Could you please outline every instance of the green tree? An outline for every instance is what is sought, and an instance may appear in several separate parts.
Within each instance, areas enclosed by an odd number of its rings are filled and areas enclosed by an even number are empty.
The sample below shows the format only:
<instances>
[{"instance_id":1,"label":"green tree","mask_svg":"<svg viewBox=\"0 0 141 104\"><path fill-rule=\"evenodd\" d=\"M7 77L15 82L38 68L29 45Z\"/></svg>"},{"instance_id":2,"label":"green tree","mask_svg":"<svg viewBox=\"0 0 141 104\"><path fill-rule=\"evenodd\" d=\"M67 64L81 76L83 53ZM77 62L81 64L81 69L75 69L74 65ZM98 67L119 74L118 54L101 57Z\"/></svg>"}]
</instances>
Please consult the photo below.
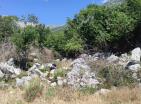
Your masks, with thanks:
<instances>
[{"instance_id":1,"label":"green tree","mask_svg":"<svg viewBox=\"0 0 141 104\"><path fill-rule=\"evenodd\" d=\"M32 23L37 24L39 23L38 18L38 17L32 14L29 14L27 18L27 21Z\"/></svg>"},{"instance_id":2,"label":"green tree","mask_svg":"<svg viewBox=\"0 0 141 104\"><path fill-rule=\"evenodd\" d=\"M22 69L26 69L27 68L28 54L28 50L31 45L36 45L37 43L37 42L39 35L35 28L31 26L27 26L26 28L22 29L20 29L13 35L12 40L15 45L17 49L17 54L18 52L20 66Z\"/></svg>"},{"instance_id":3,"label":"green tree","mask_svg":"<svg viewBox=\"0 0 141 104\"><path fill-rule=\"evenodd\" d=\"M48 26L47 28L44 24L40 24L35 26L36 30L37 31L39 35L38 40L39 47L43 48L42 47L46 44L45 43L47 37L51 32Z\"/></svg>"},{"instance_id":4,"label":"green tree","mask_svg":"<svg viewBox=\"0 0 141 104\"><path fill-rule=\"evenodd\" d=\"M18 19L26 24L27 22L35 24L38 24L39 22L38 17L33 14L27 14L29 15L25 16L24 15L20 17L22 18Z\"/></svg>"},{"instance_id":5,"label":"green tree","mask_svg":"<svg viewBox=\"0 0 141 104\"><path fill-rule=\"evenodd\" d=\"M12 35L16 29L17 28L16 23L16 21L19 19L17 17L13 16L0 16L0 41L4 41L2 42L8 41L10 36L12 36Z\"/></svg>"},{"instance_id":6,"label":"green tree","mask_svg":"<svg viewBox=\"0 0 141 104\"><path fill-rule=\"evenodd\" d=\"M133 32L137 26L137 25L141 19L141 1L139 0L126 0L123 2L117 4L119 5L100 5L102 6L94 5L95 4L90 5L85 9L81 10L79 14L75 15L74 19L68 21L67 26L68 24L68 27L66 31L66 36L72 37L71 32L74 31L77 33L78 38L84 40L82 41L86 44L85 48L87 49L94 48L102 50L113 51L120 51L122 48L124 51L124 47L128 47L128 48L132 46L133 40L135 36L135 35Z\"/></svg>"},{"instance_id":7,"label":"green tree","mask_svg":"<svg viewBox=\"0 0 141 104\"><path fill-rule=\"evenodd\" d=\"M59 31L55 32L51 32L47 37L45 42L45 46L49 48L59 52L60 54L63 53L64 53L64 45L66 44L65 35L64 37L64 32L62 31Z\"/></svg>"}]
</instances>

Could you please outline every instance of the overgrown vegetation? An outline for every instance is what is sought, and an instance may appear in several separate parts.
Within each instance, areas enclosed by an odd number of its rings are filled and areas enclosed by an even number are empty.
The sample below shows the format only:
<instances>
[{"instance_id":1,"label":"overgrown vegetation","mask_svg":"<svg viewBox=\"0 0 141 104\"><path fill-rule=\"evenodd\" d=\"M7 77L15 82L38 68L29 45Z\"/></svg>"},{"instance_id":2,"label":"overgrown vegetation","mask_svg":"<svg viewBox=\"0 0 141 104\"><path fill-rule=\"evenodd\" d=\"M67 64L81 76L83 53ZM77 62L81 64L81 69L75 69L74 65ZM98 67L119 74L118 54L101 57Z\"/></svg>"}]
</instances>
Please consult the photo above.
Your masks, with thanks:
<instances>
[{"instance_id":1,"label":"overgrown vegetation","mask_svg":"<svg viewBox=\"0 0 141 104\"><path fill-rule=\"evenodd\" d=\"M18 62L23 62L19 65L24 69L26 69L27 65L28 57L27 57L29 47L33 45L40 49L44 47L46 47L53 50L59 56L75 57L84 52L89 52L90 50L94 51L98 50L105 51L119 52L118 53L126 51L137 46L141 44L140 39L141 39L140 35L140 31L141 11L141 1L139 0L124 0L124 1L115 5L117 3L109 3L110 5L107 4L103 5L99 5L91 4L86 8L80 11L80 13L76 14L74 18L72 19L68 19L67 23L65 26L57 27L60 29L54 28L56 29L51 29L43 24L39 23L38 17L34 16L35 15L30 14L26 17L19 18L12 16L1 16L0 19L0 38L1 42L3 42L7 41L12 37L12 41L15 45L17 48L17 52L19 56ZM21 28L15 24L19 21L23 21L26 25L28 21L29 22L35 25L33 25L27 26L23 28Z\"/></svg>"},{"instance_id":2,"label":"overgrown vegetation","mask_svg":"<svg viewBox=\"0 0 141 104\"><path fill-rule=\"evenodd\" d=\"M66 71L62 69L57 69L55 73L54 74L54 79L57 79L57 77L65 77L66 73Z\"/></svg>"},{"instance_id":3,"label":"overgrown vegetation","mask_svg":"<svg viewBox=\"0 0 141 104\"><path fill-rule=\"evenodd\" d=\"M136 36L134 35L138 35L141 33L134 34L133 32L137 26L141 18L141 1L139 0L124 0L126 1L118 5L114 5L114 4L109 6L103 5L105 6L98 6L93 4L88 6L86 9L81 10L79 14L77 14L73 20L69 20L68 22L68 26L66 32L67 36L72 36L74 33L78 35L80 39L82 39L85 44L85 48L88 49L96 49L106 51L110 51L117 52L124 51L132 46L134 42L133 39Z\"/></svg>"},{"instance_id":4,"label":"overgrown vegetation","mask_svg":"<svg viewBox=\"0 0 141 104\"><path fill-rule=\"evenodd\" d=\"M137 84L138 80L137 82L137 79L133 78L133 72L129 71L130 70L126 70L121 66L115 66L109 65L111 66L106 66L106 67L100 70L99 71L98 73L99 77L103 79L103 84L100 86L104 88L108 88L108 89L114 86L116 87L127 86L131 87L136 84Z\"/></svg>"},{"instance_id":5,"label":"overgrown vegetation","mask_svg":"<svg viewBox=\"0 0 141 104\"><path fill-rule=\"evenodd\" d=\"M29 102L33 101L36 97L41 95L42 93L43 87L41 83L39 78L36 78L33 80L26 86L24 95L24 99L28 102Z\"/></svg>"}]
</instances>

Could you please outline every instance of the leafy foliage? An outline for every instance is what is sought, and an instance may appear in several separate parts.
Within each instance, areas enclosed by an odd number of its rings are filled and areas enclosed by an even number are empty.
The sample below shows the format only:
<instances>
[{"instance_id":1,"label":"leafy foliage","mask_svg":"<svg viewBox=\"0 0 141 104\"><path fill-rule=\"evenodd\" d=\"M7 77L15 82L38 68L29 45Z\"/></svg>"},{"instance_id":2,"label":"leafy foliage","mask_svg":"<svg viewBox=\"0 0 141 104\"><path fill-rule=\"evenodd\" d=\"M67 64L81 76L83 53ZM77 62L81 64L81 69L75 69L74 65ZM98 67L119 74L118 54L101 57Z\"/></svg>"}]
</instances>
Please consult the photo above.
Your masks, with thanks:
<instances>
[{"instance_id":1,"label":"leafy foliage","mask_svg":"<svg viewBox=\"0 0 141 104\"><path fill-rule=\"evenodd\" d=\"M14 32L16 28L16 26L15 21L19 19L18 18L14 16L0 16L0 41L7 41L7 40L11 35L12 37L12 35Z\"/></svg>"},{"instance_id":2,"label":"leafy foliage","mask_svg":"<svg viewBox=\"0 0 141 104\"><path fill-rule=\"evenodd\" d=\"M39 22L38 17L33 14L28 14L27 16L23 16L20 18L20 22L21 21L25 23L30 22L28 23L38 24Z\"/></svg>"},{"instance_id":3,"label":"leafy foliage","mask_svg":"<svg viewBox=\"0 0 141 104\"><path fill-rule=\"evenodd\" d=\"M67 35L72 36L70 32L73 31L75 31L80 37L80 39L82 39L86 45L85 49L90 48L92 48L97 47L98 49L107 50L118 50L119 48L121 49L124 47L120 47L120 44L126 43L127 45L131 46L131 44L132 40L135 35L133 32L134 31L136 26L139 21L141 16L141 11L140 13L141 7L141 5L140 0L126 0L122 3L117 4L119 5L104 6L90 5L85 9L81 10L80 13L75 16L73 20L69 20L68 23Z\"/></svg>"},{"instance_id":4,"label":"leafy foliage","mask_svg":"<svg viewBox=\"0 0 141 104\"><path fill-rule=\"evenodd\" d=\"M109 65L111 66L108 66L100 70L99 71L98 73L99 77L104 78L104 83L102 87L104 87L108 88L112 86L117 86L115 87L124 86L130 86L136 83L138 81L132 77L133 73L131 71L123 69L123 67L121 66L115 66Z\"/></svg>"},{"instance_id":5,"label":"leafy foliage","mask_svg":"<svg viewBox=\"0 0 141 104\"><path fill-rule=\"evenodd\" d=\"M26 69L27 67L28 50L30 46L30 45L37 44L38 37L39 37L38 33L35 28L31 26L27 26L27 27L23 29L19 29L14 35L13 34L12 41L15 45L17 49L18 57L19 55L20 66L21 68Z\"/></svg>"}]
</instances>

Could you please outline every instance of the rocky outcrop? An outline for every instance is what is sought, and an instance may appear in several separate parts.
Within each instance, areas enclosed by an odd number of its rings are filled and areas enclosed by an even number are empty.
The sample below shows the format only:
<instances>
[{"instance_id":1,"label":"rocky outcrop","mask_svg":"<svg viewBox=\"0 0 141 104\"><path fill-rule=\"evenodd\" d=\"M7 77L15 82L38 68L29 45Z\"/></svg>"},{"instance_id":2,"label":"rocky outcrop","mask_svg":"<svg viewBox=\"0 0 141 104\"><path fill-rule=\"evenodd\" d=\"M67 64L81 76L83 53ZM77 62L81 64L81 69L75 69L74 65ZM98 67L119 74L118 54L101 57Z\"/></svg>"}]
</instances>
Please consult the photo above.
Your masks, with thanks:
<instances>
[{"instance_id":1,"label":"rocky outcrop","mask_svg":"<svg viewBox=\"0 0 141 104\"><path fill-rule=\"evenodd\" d=\"M26 76L22 77L20 80L20 78L16 78L16 86L21 87L25 86L25 85L29 84L29 80L30 82L33 78L30 76Z\"/></svg>"},{"instance_id":2,"label":"rocky outcrop","mask_svg":"<svg viewBox=\"0 0 141 104\"><path fill-rule=\"evenodd\" d=\"M19 75L21 73L21 69L15 67L13 63L13 59L8 60L10 61L3 63L5 62L1 62L0 65L0 76L1 78L5 76L6 75L10 76L11 77Z\"/></svg>"},{"instance_id":3,"label":"rocky outcrop","mask_svg":"<svg viewBox=\"0 0 141 104\"><path fill-rule=\"evenodd\" d=\"M119 57L113 54L107 53L99 53L99 52L92 55L83 54L78 58L71 62L71 66L69 61L69 67L65 68L64 69L65 65L63 64L56 66L56 64L50 63L43 64L35 63L33 65L26 73L27 75L21 77L21 75L18 79L18 75L22 72L21 71L20 69L15 67L14 63L14 59L12 57L9 61L0 63L0 77L1 79L8 75L9 76L15 80L16 80L16 86L23 86L29 83L34 77L38 77L43 81L50 86L54 87L58 86L62 86L66 85L70 86L74 88L88 87L92 87L96 88L98 86L96 85L102 84L103 79L98 78L97 75L98 73L96 68L99 68L99 65L101 65L101 63L97 65L97 63L102 62L103 62L105 66L110 64L111 65L119 66L119 65L126 69L133 72L133 78L135 79L139 79L137 75L137 73L141 68L140 63L141 53L141 49L139 48L135 48L131 53L131 55L126 54L128 53L123 54ZM66 70L68 70L64 73L62 72L58 72L57 74L57 70L59 70L58 66L60 67L61 65L61 69ZM98 66L94 67L95 70L92 70L92 68L91 64L94 64ZM108 90L101 90L102 94L104 92L108 92ZM56 60L59 64L60 64L60 60ZM64 64L67 60L68 59L64 59ZM31 55L35 56L34 54Z\"/></svg>"},{"instance_id":4,"label":"rocky outcrop","mask_svg":"<svg viewBox=\"0 0 141 104\"><path fill-rule=\"evenodd\" d=\"M134 72L136 72L140 70L141 68L140 63L141 53L141 49L139 48L135 48L135 49L131 51L131 58L128 62L125 68L130 70Z\"/></svg>"},{"instance_id":5,"label":"rocky outcrop","mask_svg":"<svg viewBox=\"0 0 141 104\"><path fill-rule=\"evenodd\" d=\"M131 51L131 60L133 60L139 62L140 62L141 56L141 50L138 46L138 48L135 48L135 49Z\"/></svg>"},{"instance_id":6,"label":"rocky outcrop","mask_svg":"<svg viewBox=\"0 0 141 104\"><path fill-rule=\"evenodd\" d=\"M99 82L96 78L95 73L92 73L90 67L88 66L83 58L79 58L75 60L72 62L72 69L67 75L67 84L75 88L83 87L88 86L95 87L98 83L99 85Z\"/></svg>"},{"instance_id":7,"label":"rocky outcrop","mask_svg":"<svg viewBox=\"0 0 141 104\"><path fill-rule=\"evenodd\" d=\"M114 62L118 62L119 61L119 57L114 55L112 55L108 57L107 60L107 61L111 63Z\"/></svg>"}]
</instances>

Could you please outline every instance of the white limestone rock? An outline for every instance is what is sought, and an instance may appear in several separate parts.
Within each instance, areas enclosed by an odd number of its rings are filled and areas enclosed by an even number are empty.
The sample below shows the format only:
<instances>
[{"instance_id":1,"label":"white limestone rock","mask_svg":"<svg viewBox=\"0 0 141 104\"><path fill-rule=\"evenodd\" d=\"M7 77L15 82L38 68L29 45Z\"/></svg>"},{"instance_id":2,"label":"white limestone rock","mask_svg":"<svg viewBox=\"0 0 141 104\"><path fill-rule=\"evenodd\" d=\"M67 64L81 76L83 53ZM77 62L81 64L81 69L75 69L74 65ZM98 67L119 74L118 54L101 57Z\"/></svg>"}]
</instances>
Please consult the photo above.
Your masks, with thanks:
<instances>
[{"instance_id":1,"label":"white limestone rock","mask_svg":"<svg viewBox=\"0 0 141 104\"><path fill-rule=\"evenodd\" d=\"M131 60L134 60L140 62L141 54L141 49L138 47L136 48L133 50L132 49L131 56Z\"/></svg>"}]
</instances>

